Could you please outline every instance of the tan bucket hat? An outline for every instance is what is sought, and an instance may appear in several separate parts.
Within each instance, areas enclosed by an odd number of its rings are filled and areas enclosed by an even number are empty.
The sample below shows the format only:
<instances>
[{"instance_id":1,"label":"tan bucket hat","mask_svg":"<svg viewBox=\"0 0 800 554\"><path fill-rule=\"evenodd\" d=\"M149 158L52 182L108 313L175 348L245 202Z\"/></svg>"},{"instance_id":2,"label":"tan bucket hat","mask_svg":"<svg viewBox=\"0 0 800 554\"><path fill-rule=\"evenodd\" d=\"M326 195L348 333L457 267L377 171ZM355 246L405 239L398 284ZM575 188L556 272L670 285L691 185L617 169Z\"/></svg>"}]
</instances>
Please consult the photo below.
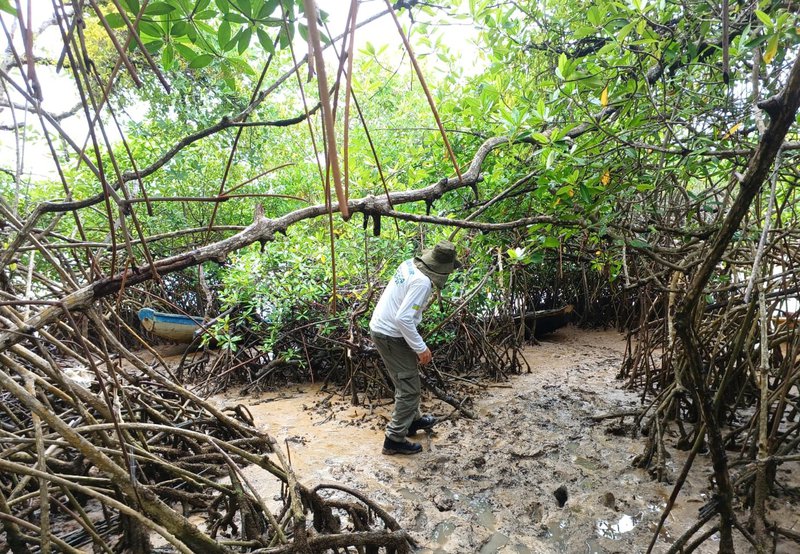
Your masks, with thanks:
<instances>
[{"instance_id":1,"label":"tan bucket hat","mask_svg":"<svg viewBox=\"0 0 800 554\"><path fill-rule=\"evenodd\" d=\"M441 287L444 285L449 274L456 269L463 267L456 257L456 250L454 244L449 241L442 240L432 248L424 250L419 256L415 257L416 266L431 279L437 286Z\"/></svg>"}]
</instances>

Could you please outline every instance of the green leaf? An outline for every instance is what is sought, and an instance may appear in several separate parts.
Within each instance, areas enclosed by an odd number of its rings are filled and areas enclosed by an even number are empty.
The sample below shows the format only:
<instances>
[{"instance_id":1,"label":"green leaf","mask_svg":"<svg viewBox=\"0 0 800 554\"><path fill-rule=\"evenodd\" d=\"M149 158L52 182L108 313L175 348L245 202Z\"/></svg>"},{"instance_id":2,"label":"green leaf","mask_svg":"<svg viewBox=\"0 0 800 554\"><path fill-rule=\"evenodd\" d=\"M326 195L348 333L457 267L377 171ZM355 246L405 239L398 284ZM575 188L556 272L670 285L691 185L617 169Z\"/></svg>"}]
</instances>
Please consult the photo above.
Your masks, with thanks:
<instances>
[{"instance_id":1,"label":"green leaf","mask_svg":"<svg viewBox=\"0 0 800 554\"><path fill-rule=\"evenodd\" d=\"M591 6L588 10L587 14L587 18L590 24L595 26L599 26L602 22L602 14L598 6Z\"/></svg>"},{"instance_id":2,"label":"green leaf","mask_svg":"<svg viewBox=\"0 0 800 554\"><path fill-rule=\"evenodd\" d=\"M243 14L247 17L250 17L252 14L252 6L250 0L233 0L233 4L238 7Z\"/></svg>"},{"instance_id":3,"label":"green leaf","mask_svg":"<svg viewBox=\"0 0 800 554\"><path fill-rule=\"evenodd\" d=\"M609 42L600 49L597 53L597 57L600 58L607 56L615 52L617 48L617 44L613 42ZM690 45L693 46L695 45Z\"/></svg>"},{"instance_id":4,"label":"green leaf","mask_svg":"<svg viewBox=\"0 0 800 554\"><path fill-rule=\"evenodd\" d=\"M584 203L588 204L592 204L592 198L590 189L585 185L582 182L579 187L580 196Z\"/></svg>"},{"instance_id":5,"label":"green leaf","mask_svg":"<svg viewBox=\"0 0 800 554\"><path fill-rule=\"evenodd\" d=\"M233 23L248 24L249 20L240 14L236 12L228 12L223 16L223 20L232 22Z\"/></svg>"},{"instance_id":6,"label":"green leaf","mask_svg":"<svg viewBox=\"0 0 800 554\"><path fill-rule=\"evenodd\" d=\"M140 21L139 26L139 31L141 36L159 37L159 38L163 36L163 32L160 27L152 23L144 21Z\"/></svg>"},{"instance_id":7,"label":"green leaf","mask_svg":"<svg viewBox=\"0 0 800 554\"><path fill-rule=\"evenodd\" d=\"M778 49L780 36L776 34L771 36L768 42L767 47L763 55L763 59L766 64L770 64L773 59L777 53Z\"/></svg>"},{"instance_id":8,"label":"green leaf","mask_svg":"<svg viewBox=\"0 0 800 554\"><path fill-rule=\"evenodd\" d=\"M278 0L267 0L261 8L258 13L258 19L263 19L268 17L275 12L278 6L279 2Z\"/></svg>"},{"instance_id":9,"label":"green leaf","mask_svg":"<svg viewBox=\"0 0 800 554\"><path fill-rule=\"evenodd\" d=\"M213 59L213 55L209 54L202 54L197 56L190 62L189 67L193 69L200 69L210 64Z\"/></svg>"},{"instance_id":10,"label":"green leaf","mask_svg":"<svg viewBox=\"0 0 800 554\"><path fill-rule=\"evenodd\" d=\"M546 149L547 153L545 164L546 169L551 169L555 161L556 155L556 150L552 149ZM543 152L545 151L544 149Z\"/></svg>"},{"instance_id":11,"label":"green leaf","mask_svg":"<svg viewBox=\"0 0 800 554\"><path fill-rule=\"evenodd\" d=\"M290 42L290 39L285 29L281 29L279 33L279 42L281 49L287 49Z\"/></svg>"},{"instance_id":12,"label":"green leaf","mask_svg":"<svg viewBox=\"0 0 800 554\"><path fill-rule=\"evenodd\" d=\"M243 33L244 29L240 29L230 40L228 43L222 46L223 50L227 52L235 48L238 43L240 38Z\"/></svg>"},{"instance_id":13,"label":"green leaf","mask_svg":"<svg viewBox=\"0 0 800 554\"><path fill-rule=\"evenodd\" d=\"M241 58L236 56L226 58L226 61L230 63L239 73L244 73L253 76L257 75L255 71L246 61Z\"/></svg>"},{"instance_id":14,"label":"green leaf","mask_svg":"<svg viewBox=\"0 0 800 554\"><path fill-rule=\"evenodd\" d=\"M774 24L772 20L769 15L764 12L760 10L755 10L755 14L762 23L769 28L773 28Z\"/></svg>"},{"instance_id":15,"label":"green leaf","mask_svg":"<svg viewBox=\"0 0 800 554\"><path fill-rule=\"evenodd\" d=\"M217 36L218 43L221 49L225 50L227 46L231 39L231 24L227 21L222 21L218 27Z\"/></svg>"},{"instance_id":16,"label":"green leaf","mask_svg":"<svg viewBox=\"0 0 800 554\"><path fill-rule=\"evenodd\" d=\"M257 30L257 36L260 44L265 51L273 55L275 51L273 42L266 31L259 27Z\"/></svg>"},{"instance_id":17,"label":"green leaf","mask_svg":"<svg viewBox=\"0 0 800 554\"><path fill-rule=\"evenodd\" d=\"M618 42L623 42L634 28L636 23L630 22L624 26L617 32L616 37Z\"/></svg>"},{"instance_id":18,"label":"green leaf","mask_svg":"<svg viewBox=\"0 0 800 554\"><path fill-rule=\"evenodd\" d=\"M576 40L597 34L597 28L590 26L584 26L579 28L573 33L572 38Z\"/></svg>"},{"instance_id":19,"label":"green leaf","mask_svg":"<svg viewBox=\"0 0 800 554\"><path fill-rule=\"evenodd\" d=\"M570 64L568 59L565 53L561 53L558 59L558 63L556 71L556 75L562 79L567 79L569 75L570 71Z\"/></svg>"},{"instance_id":20,"label":"green leaf","mask_svg":"<svg viewBox=\"0 0 800 554\"><path fill-rule=\"evenodd\" d=\"M249 27L245 29L243 29L239 37L237 49L239 54L243 54L247 49L249 45L252 35L252 31Z\"/></svg>"},{"instance_id":21,"label":"green leaf","mask_svg":"<svg viewBox=\"0 0 800 554\"><path fill-rule=\"evenodd\" d=\"M221 13L225 14L229 13L230 9L230 4L228 0L215 0L215 3Z\"/></svg>"},{"instance_id":22,"label":"green leaf","mask_svg":"<svg viewBox=\"0 0 800 554\"><path fill-rule=\"evenodd\" d=\"M128 10L129 11L133 13L138 14L138 13L140 9L140 5L139 0L124 0L124 3Z\"/></svg>"},{"instance_id":23,"label":"green leaf","mask_svg":"<svg viewBox=\"0 0 800 554\"><path fill-rule=\"evenodd\" d=\"M185 21L176 21L172 26L170 30L170 35L176 37L184 36L187 35L190 28L190 24Z\"/></svg>"},{"instance_id":24,"label":"green leaf","mask_svg":"<svg viewBox=\"0 0 800 554\"><path fill-rule=\"evenodd\" d=\"M560 246L560 242L558 238L556 237L548 236L544 239L543 243L543 247L548 248L557 248Z\"/></svg>"},{"instance_id":25,"label":"green leaf","mask_svg":"<svg viewBox=\"0 0 800 554\"><path fill-rule=\"evenodd\" d=\"M111 28L120 28L125 27L125 22L121 15L117 13L110 13L105 16L106 20Z\"/></svg>"},{"instance_id":26,"label":"green leaf","mask_svg":"<svg viewBox=\"0 0 800 554\"><path fill-rule=\"evenodd\" d=\"M156 53L164 44L163 40L158 39L153 41L145 42L144 45L148 52L152 54Z\"/></svg>"},{"instance_id":27,"label":"green leaf","mask_svg":"<svg viewBox=\"0 0 800 554\"><path fill-rule=\"evenodd\" d=\"M145 10L145 13L149 15L165 15L170 13L175 10L175 6L172 5L166 2L160 1L162 2L156 2L149 4Z\"/></svg>"},{"instance_id":28,"label":"green leaf","mask_svg":"<svg viewBox=\"0 0 800 554\"><path fill-rule=\"evenodd\" d=\"M190 63L197 57L198 53L190 47L181 43L175 42L174 46L180 55Z\"/></svg>"},{"instance_id":29,"label":"green leaf","mask_svg":"<svg viewBox=\"0 0 800 554\"><path fill-rule=\"evenodd\" d=\"M763 44L767 42L770 37L769 35L758 35L753 38L745 42L744 47L750 49L754 48Z\"/></svg>"},{"instance_id":30,"label":"green leaf","mask_svg":"<svg viewBox=\"0 0 800 554\"><path fill-rule=\"evenodd\" d=\"M170 43L162 50L161 57L161 61L162 65L165 70L171 70L174 60L174 46Z\"/></svg>"},{"instance_id":31,"label":"green leaf","mask_svg":"<svg viewBox=\"0 0 800 554\"><path fill-rule=\"evenodd\" d=\"M194 42L198 36L198 32L204 33L210 36L215 36L218 30L216 26L212 26L204 21L195 20L194 25L190 26L190 30L188 35Z\"/></svg>"},{"instance_id":32,"label":"green leaf","mask_svg":"<svg viewBox=\"0 0 800 554\"><path fill-rule=\"evenodd\" d=\"M572 186L570 185L566 185L561 187L556 191L556 195L559 196L567 196L572 197L574 194L574 190Z\"/></svg>"}]
</instances>

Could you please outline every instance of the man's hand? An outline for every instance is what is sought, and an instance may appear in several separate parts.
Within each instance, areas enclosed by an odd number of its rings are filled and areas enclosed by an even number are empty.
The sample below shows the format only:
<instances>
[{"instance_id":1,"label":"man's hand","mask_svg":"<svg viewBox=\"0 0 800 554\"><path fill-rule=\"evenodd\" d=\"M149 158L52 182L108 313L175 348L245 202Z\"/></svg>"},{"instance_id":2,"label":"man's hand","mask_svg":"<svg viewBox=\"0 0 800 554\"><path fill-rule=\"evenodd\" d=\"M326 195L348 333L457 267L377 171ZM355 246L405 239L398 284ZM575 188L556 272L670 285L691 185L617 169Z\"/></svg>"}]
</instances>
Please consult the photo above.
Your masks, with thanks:
<instances>
[{"instance_id":1,"label":"man's hand","mask_svg":"<svg viewBox=\"0 0 800 554\"><path fill-rule=\"evenodd\" d=\"M427 349L423 352L418 354L418 359L420 364L422 365L426 365L431 362L432 358L432 353L430 349L426 348Z\"/></svg>"}]
</instances>

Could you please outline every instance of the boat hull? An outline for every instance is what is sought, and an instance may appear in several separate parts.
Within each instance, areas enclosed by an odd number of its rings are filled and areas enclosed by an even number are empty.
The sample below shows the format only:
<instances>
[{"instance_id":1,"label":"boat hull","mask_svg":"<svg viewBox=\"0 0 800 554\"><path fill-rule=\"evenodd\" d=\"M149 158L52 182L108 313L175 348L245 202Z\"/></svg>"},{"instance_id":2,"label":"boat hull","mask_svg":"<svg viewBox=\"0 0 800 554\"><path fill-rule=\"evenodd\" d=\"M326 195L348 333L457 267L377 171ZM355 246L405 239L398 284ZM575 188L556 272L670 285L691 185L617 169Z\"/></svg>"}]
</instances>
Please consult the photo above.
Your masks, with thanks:
<instances>
[{"instance_id":1,"label":"boat hull","mask_svg":"<svg viewBox=\"0 0 800 554\"><path fill-rule=\"evenodd\" d=\"M573 305L567 305L562 308L532 312L527 313L523 316L519 316L515 317L515 321L518 325L524 319L525 331L525 338L530 339L534 337L538 338L554 332L572 322L575 316Z\"/></svg>"},{"instance_id":2,"label":"boat hull","mask_svg":"<svg viewBox=\"0 0 800 554\"><path fill-rule=\"evenodd\" d=\"M150 333L159 337L176 342L189 343L194 340L196 331L200 329L202 318L193 317L170 313L158 312L150 308L142 308L138 313L138 317L143 328Z\"/></svg>"}]
</instances>

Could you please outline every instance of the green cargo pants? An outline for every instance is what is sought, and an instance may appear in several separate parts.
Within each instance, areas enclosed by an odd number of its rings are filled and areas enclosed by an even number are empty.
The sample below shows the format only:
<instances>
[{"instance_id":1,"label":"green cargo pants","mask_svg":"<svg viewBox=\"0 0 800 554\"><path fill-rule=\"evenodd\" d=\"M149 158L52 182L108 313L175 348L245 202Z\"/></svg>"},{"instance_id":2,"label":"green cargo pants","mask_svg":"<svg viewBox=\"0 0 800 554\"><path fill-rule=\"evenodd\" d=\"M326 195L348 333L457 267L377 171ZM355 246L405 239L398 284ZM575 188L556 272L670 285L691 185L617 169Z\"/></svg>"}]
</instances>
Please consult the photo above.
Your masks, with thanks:
<instances>
[{"instance_id":1,"label":"green cargo pants","mask_svg":"<svg viewBox=\"0 0 800 554\"><path fill-rule=\"evenodd\" d=\"M386 367L395 388L395 403L391 421L387 427L385 434L389 439L396 441L403 441L407 435L409 427L414 420L421 417L420 404L421 385L417 365L418 359L417 355L407 344L403 338L392 337L372 332L372 339Z\"/></svg>"}]
</instances>

